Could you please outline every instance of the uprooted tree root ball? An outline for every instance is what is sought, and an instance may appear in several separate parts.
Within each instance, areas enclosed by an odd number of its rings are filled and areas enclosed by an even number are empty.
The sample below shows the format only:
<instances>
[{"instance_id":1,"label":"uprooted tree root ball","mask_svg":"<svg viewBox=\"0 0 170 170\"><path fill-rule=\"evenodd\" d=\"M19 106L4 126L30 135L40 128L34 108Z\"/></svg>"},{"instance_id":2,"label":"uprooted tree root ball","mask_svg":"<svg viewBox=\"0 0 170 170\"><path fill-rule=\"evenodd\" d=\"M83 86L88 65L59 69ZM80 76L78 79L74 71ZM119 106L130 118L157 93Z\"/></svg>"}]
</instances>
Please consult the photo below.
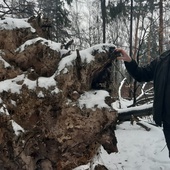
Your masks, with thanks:
<instances>
[{"instance_id":1,"label":"uprooted tree root ball","mask_svg":"<svg viewBox=\"0 0 170 170\"><path fill-rule=\"evenodd\" d=\"M112 61L109 55L109 48L115 48L114 45L97 45L86 50L78 51L71 51L62 48L62 44L53 42L42 37L43 32L36 22L36 17L28 20L30 24L25 20L20 20L26 28L19 27L18 20L12 19L12 29L6 28L3 23L8 23L9 19L5 19L1 21L0 39L1 58L0 67L0 96L1 100L0 129L0 169L27 170L33 170L37 169L48 170L54 169L61 170L70 170L80 165L88 163L94 156L101 144L108 153L117 152L117 141L114 132L114 128L117 117L117 112L110 107L113 100L110 95L108 86L109 76L109 70Z\"/></svg>"}]
</instances>

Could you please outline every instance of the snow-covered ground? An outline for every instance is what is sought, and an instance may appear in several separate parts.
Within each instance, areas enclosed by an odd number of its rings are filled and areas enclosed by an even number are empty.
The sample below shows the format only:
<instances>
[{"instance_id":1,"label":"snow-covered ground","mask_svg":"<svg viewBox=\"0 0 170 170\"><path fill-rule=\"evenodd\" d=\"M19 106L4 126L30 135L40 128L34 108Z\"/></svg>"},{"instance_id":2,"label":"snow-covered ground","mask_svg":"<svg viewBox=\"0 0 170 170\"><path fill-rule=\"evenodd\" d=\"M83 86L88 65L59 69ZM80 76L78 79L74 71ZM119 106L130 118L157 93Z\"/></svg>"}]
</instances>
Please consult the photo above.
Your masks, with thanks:
<instances>
[{"instance_id":1,"label":"snow-covered ground","mask_svg":"<svg viewBox=\"0 0 170 170\"><path fill-rule=\"evenodd\" d=\"M151 131L147 131L143 128L135 123L133 125L128 121L116 126L118 127L116 131L115 131L118 142L118 148L119 152L117 153L107 154L107 152L101 146L99 153L100 153L96 158L95 156L93 163L95 164L90 166L90 164L81 166L75 169L76 170L82 170L93 169L94 165L97 164L105 165L105 167L109 170L170 170L170 160L168 156L168 151L165 142L163 133L161 127L157 127L144 122L143 123L148 126L147 127L151 128Z\"/></svg>"}]
</instances>

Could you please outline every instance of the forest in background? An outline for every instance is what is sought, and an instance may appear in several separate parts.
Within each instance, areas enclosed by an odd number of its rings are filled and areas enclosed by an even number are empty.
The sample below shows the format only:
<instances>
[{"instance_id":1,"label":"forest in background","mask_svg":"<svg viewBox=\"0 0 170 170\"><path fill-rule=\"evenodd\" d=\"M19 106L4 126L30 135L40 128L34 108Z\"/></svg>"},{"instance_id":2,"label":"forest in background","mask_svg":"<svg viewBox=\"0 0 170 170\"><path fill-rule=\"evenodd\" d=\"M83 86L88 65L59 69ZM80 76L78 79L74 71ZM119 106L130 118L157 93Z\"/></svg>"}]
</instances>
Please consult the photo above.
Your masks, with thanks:
<instances>
[{"instance_id":1,"label":"forest in background","mask_svg":"<svg viewBox=\"0 0 170 170\"><path fill-rule=\"evenodd\" d=\"M29 17L41 14L42 17L48 17L52 24L51 33L51 40L65 43L69 39L74 39L75 41L72 48L84 49L96 44L99 44L105 42L112 43L119 47L129 48L130 36L130 24L133 24L132 42L133 54L135 58L140 47L140 55L147 55L148 59L141 59L146 62L157 55L169 48L169 23L170 17L169 12L170 2L166 0L152 0L148 1L144 0L100 0L98 1L92 0L39 0L35 1L31 0L1 0L0 12L1 12L0 18L7 16L21 18ZM133 23L131 23L131 16L133 19Z\"/></svg>"},{"instance_id":2,"label":"forest in background","mask_svg":"<svg viewBox=\"0 0 170 170\"><path fill-rule=\"evenodd\" d=\"M65 44L70 41L72 42L70 47L72 51L77 49L81 50L90 47L96 44L107 43L115 44L118 47L126 49L133 58L141 65L145 65L164 51L169 49L170 15L170 2L166 0L152 0L148 1L144 0L85 0L37 0L38 1L30 0L2 0L1 7L0 5L1 18L7 17L22 18L26 18L34 16L39 16L45 19L50 23L48 28L49 30L49 39ZM130 94L133 90L133 94L128 95L135 98L137 89L139 86L129 78L124 69L124 67L122 63L115 61L113 64L111 72L112 74L112 82L111 84L114 94L118 93L118 89L121 81L125 78L128 77L127 86L130 86ZM134 103L136 103L136 99L134 99Z\"/></svg>"},{"instance_id":3,"label":"forest in background","mask_svg":"<svg viewBox=\"0 0 170 170\"><path fill-rule=\"evenodd\" d=\"M59 84L65 98L62 98L59 94L56 99L49 90L50 101L47 96L45 104L47 105L45 112L43 103L43 109L40 109L40 104L35 96L30 90L26 91L27 86L22 85L22 97L18 97L23 105L13 106L12 101L18 101L17 98L9 100L12 95L10 89L4 94L4 87L12 87L8 85L1 87L3 92L1 96L9 111L9 115L16 118L15 120L25 129L32 128L20 138L20 142L27 141L26 144L21 145L18 141L16 148L15 138L11 139L12 134L6 135L6 126L3 123L5 119L1 120L3 125L1 138L5 145L1 145L4 149L1 156L3 159L6 152L7 159L0 161L2 167L9 166L16 167L16 163L8 164L12 160L18 158L24 154L29 155L32 162L32 166L42 167L59 166L66 163L67 158L74 158L68 154L64 151L72 151L80 159L79 151L87 151L87 146L91 152L89 145L89 132L94 133L96 128L79 131L73 139L73 143L79 138L84 149L80 149L77 144L69 149L62 149L62 153L64 153L65 159L60 163L61 156L58 157L59 161L54 157L55 162L52 166L51 159L45 160L41 156L47 154L43 151L52 151L49 157L52 155L58 156L58 154L53 154L54 148L60 149L56 143L51 141L51 136L46 140L48 134L53 136L53 131L57 142L63 134L63 130L59 135L61 127L66 129L66 135L61 142L61 146L65 147L66 142L71 140L67 137L67 129L70 129L70 124L75 118L74 114L78 113L72 103L66 106L68 99L74 102L79 99L82 92L81 87L84 88L84 84L89 86L83 90L86 92L88 90L96 95L91 82L88 84L82 80L89 80L85 77L94 77L92 82L96 82L96 79L100 78L100 71L107 71L103 87L107 83L114 87L104 88L104 92L109 91L110 97L103 101L110 106L112 112L114 107L111 103L117 100L118 118L117 124L121 122L119 115L128 116L127 120L131 119L131 124L135 121L142 127L148 129L147 125L141 123L137 116L142 116L133 114L138 111L148 115L147 111L151 111L153 95L151 84L140 84L130 79L127 81L128 74L126 74L123 63L115 60L110 61L110 53L105 49L105 43L110 43L126 49L133 58L141 65L146 64L165 50L169 48L168 21L168 2L164 1L108 1L102 0L97 2L93 1L76 1L72 0L64 1L30 1L11 1L3 0L1 4L1 12L0 14L2 25L9 26L8 20L15 22L11 18L5 19L5 17L20 18L28 18L33 21L41 17L40 29L44 29L50 34L47 34L47 42L42 46L41 41L36 41L32 46L28 45L27 36L23 36L23 33L28 33L22 28L16 27L16 29L8 31L1 29L2 36L1 41L6 40L6 42L1 42L1 51L6 51L1 57L21 63L21 67L29 67L28 72L30 80L29 83L35 82L31 80L39 79L38 74L30 74L33 70L51 68L51 66L46 67L47 64L54 64L55 68L60 66L53 59L67 61L65 65L72 69L68 74L64 73L52 82ZM82 52L87 48L94 45L104 43L102 49L110 62L107 66L101 69L92 62L87 73L84 63L81 62ZM112 140L114 129L112 117L114 114L109 111L107 120L105 117L99 117L99 115L106 115L105 111L99 109L100 113L88 112L87 119L88 125L81 127L90 128L93 124L95 127L98 117L100 122L105 120L106 125L112 121L111 126L107 126L107 130L101 131L112 135L111 138L115 147L116 140ZM61 50L68 50L68 57L62 55L60 58L60 51L53 52L45 45L54 43L55 42L62 42ZM22 51L21 53L16 50L12 53L9 47L16 43L25 43L24 47L29 51ZM74 63L76 67L69 67L67 59L71 58L69 54L73 54L76 49L77 55ZM102 52L99 56L96 51L92 54L96 54L96 61L103 64L107 61ZM126 100L128 90L132 92L133 104L130 100ZM4 74L10 72L17 74L13 69L9 69L3 68ZM86 114L79 113L82 117L82 124L84 125ZM1 75L2 79L1 83L7 82L3 80L6 76ZM93 97L87 95L87 98L96 101ZM71 128L76 131L77 126L72 125ZM102 141L108 141L98 136L96 137ZM138 105L142 105L141 110L136 109ZM11 138L3 140L3 136L7 136ZM50 82L45 79L44 86ZM84 140L84 131L88 132ZM89 115L96 115L93 120ZM24 158L26 165L31 165ZM110 74L112 74L112 81L110 84ZM15 154L13 148L19 149ZM30 131L31 137L26 138ZM37 37L35 33L29 35ZM67 49L68 42L72 42ZM93 134L90 140L94 141ZM35 126L39 131L35 132ZM48 149L46 144L53 150ZM20 45L16 44L15 49ZM113 95L110 95L110 88ZM150 104L147 107L144 103ZM129 105L136 107L129 108ZM66 116L62 113L69 113ZM27 61L27 64L23 64L23 62ZM90 58L89 54L85 57ZM126 115L122 114L124 110ZM23 116L19 116L23 114L28 117ZM7 131L13 134L13 131ZM41 145L43 140L45 144ZM61 78L62 82L58 83ZM83 145L87 141L87 145ZM58 86L54 85L55 89ZM57 127L54 130L53 126ZM49 133L46 132L49 128ZM66 117L59 117L63 115ZM78 91L76 94L75 89ZM70 160L71 163L75 162Z\"/></svg>"}]
</instances>

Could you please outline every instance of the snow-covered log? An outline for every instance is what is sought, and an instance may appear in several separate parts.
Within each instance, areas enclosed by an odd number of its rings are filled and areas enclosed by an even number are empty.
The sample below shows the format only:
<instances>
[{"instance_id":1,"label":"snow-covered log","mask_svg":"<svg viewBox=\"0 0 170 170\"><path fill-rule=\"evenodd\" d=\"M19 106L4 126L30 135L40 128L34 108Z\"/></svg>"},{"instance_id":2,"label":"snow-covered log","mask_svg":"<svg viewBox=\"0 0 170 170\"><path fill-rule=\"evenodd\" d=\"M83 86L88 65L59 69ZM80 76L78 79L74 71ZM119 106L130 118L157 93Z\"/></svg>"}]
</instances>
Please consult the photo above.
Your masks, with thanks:
<instances>
[{"instance_id":1,"label":"snow-covered log","mask_svg":"<svg viewBox=\"0 0 170 170\"><path fill-rule=\"evenodd\" d=\"M152 115L153 111L153 110L152 106L143 108L135 109L129 109L128 111L128 108L125 112L125 110L118 114L118 121L126 121L131 119L133 115L134 116L139 117L148 116Z\"/></svg>"}]
</instances>

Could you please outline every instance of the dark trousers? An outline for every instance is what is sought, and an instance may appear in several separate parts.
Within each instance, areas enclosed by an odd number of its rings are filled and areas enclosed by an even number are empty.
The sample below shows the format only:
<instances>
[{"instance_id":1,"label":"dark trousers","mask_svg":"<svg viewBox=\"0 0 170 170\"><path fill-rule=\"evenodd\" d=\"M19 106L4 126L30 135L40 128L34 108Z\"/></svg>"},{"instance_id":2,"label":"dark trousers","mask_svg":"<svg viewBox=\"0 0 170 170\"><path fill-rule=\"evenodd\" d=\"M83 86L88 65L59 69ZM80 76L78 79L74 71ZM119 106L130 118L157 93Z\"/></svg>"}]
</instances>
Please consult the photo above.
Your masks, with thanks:
<instances>
[{"instance_id":1,"label":"dark trousers","mask_svg":"<svg viewBox=\"0 0 170 170\"><path fill-rule=\"evenodd\" d=\"M170 124L164 121L163 124L163 130L166 142L169 152L169 158L170 156Z\"/></svg>"}]
</instances>

